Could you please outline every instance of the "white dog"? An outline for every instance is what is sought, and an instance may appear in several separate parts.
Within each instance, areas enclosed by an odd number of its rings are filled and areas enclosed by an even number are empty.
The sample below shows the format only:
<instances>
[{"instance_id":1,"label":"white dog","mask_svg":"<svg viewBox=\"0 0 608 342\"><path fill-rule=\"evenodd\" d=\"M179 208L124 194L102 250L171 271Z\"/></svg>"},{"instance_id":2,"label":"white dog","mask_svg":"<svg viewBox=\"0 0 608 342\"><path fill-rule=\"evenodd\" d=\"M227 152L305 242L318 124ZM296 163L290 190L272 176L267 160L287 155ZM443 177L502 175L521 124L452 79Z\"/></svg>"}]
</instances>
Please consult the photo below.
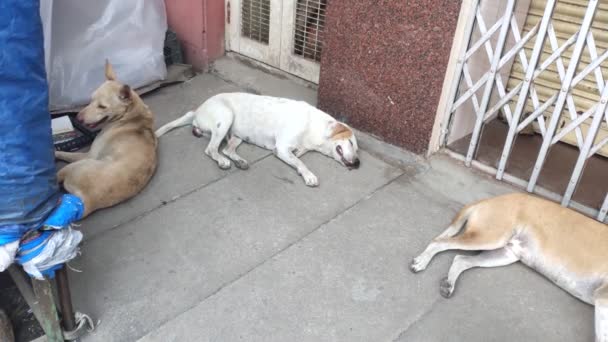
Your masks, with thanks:
<instances>
[{"instance_id":1,"label":"white dog","mask_svg":"<svg viewBox=\"0 0 608 342\"><path fill-rule=\"evenodd\" d=\"M272 151L283 161L297 170L308 186L318 186L318 179L299 158L308 151L317 151L336 160L349 169L358 168L360 163L357 153L358 148L356 139L351 129L346 125L337 121L327 114L304 102L280 98L242 93L224 93L212 97L206 101L194 112L190 111L183 116L163 126L155 132L158 138L172 129L180 126L193 125L192 133L198 138L208 131L212 134L205 153L217 162L220 168L227 169L231 167L231 161L218 152L221 143L227 136L227 145L221 152L232 160L238 168L247 169L249 164L235 152L239 144L244 141Z\"/></svg>"}]
</instances>

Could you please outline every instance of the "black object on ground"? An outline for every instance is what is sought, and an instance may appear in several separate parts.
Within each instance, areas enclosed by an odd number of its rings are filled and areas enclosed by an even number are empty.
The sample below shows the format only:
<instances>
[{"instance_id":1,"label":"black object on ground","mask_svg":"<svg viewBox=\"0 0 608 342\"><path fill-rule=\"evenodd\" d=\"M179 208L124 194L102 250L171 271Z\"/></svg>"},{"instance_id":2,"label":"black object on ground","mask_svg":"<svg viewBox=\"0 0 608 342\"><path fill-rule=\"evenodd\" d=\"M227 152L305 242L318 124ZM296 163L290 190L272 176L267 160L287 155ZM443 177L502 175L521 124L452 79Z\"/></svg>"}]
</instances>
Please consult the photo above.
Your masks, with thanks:
<instances>
[{"instance_id":1,"label":"black object on ground","mask_svg":"<svg viewBox=\"0 0 608 342\"><path fill-rule=\"evenodd\" d=\"M7 272L0 272L0 306L10 317L13 327L16 342L29 342L45 334L32 312Z\"/></svg>"},{"instance_id":2,"label":"black object on ground","mask_svg":"<svg viewBox=\"0 0 608 342\"><path fill-rule=\"evenodd\" d=\"M76 113L68 113L71 122L74 127L74 131L55 135L53 135L55 150L69 152L76 151L91 144L101 129L99 128L93 130L80 123L76 119Z\"/></svg>"},{"instance_id":3,"label":"black object on ground","mask_svg":"<svg viewBox=\"0 0 608 342\"><path fill-rule=\"evenodd\" d=\"M167 66L174 64L183 64L183 57L180 43L176 35L173 31L169 30L166 33L166 34L163 52L164 52L165 62Z\"/></svg>"}]
</instances>

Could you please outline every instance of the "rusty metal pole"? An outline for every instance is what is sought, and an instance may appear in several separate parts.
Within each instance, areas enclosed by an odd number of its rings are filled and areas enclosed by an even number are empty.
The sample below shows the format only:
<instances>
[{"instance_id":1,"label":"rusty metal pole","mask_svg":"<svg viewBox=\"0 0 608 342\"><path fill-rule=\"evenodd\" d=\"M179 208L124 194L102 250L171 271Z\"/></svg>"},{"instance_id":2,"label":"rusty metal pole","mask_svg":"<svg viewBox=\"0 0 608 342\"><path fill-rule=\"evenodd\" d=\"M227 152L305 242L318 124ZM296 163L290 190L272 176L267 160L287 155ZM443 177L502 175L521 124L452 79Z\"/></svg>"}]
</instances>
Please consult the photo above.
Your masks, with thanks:
<instances>
[{"instance_id":1,"label":"rusty metal pole","mask_svg":"<svg viewBox=\"0 0 608 342\"><path fill-rule=\"evenodd\" d=\"M60 309L62 316L63 328L67 331L71 331L76 328L75 317L73 308L72 303L67 273L65 265L62 268L56 271L56 283L59 300Z\"/></svg>"}]
</instances>

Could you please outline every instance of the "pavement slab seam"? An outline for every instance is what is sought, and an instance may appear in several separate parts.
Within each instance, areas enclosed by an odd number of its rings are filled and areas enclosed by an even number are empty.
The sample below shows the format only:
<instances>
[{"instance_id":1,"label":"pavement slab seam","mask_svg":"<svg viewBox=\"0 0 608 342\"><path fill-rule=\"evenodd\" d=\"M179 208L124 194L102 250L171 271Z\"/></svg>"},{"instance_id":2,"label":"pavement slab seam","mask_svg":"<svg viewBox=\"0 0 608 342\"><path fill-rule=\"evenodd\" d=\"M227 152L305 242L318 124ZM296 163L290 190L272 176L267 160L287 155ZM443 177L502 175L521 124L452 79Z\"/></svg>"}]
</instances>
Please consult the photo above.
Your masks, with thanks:
<instances>
[{"instance_id":1,"label":"pavement slab seam","mask_svg":"<svg viewBox=\"0 0 608 342\"><path fill-rule=\"evenodd\" d=\"M409 330L414 327L421 322L439 306L439 304L442 300L442 298L437 298L428 308L428 309L416 316L413 321L407 324L404 328L397 332L396 337L390 339L391 342L398 342L403 341L403 339Z\"/></svg>"},{"instance_id":2,"label":"pavement slab seam","mask_svg":"<svg viewBox=\"0 0 608 342\"><path fill-rule=\"evenodd\" d=\"M91 235L86 238L85 239L83 244L109 232L119 228L125 225L139 220L162 207L169 205L178 201L186 198L191 195L208 187L238 172L238 169L233 167L229 170L227 170L226 174L220 177L202 185L194 188L184 193L175 196L169 200L162 203L161 204L147 210L140 214L113 226L108 229L96 234ZM261 162L273 154L270 153L256 160L250 162L250 165L254 165Z\"/></svg>"},{"instance_id":3,"label":"pavement slab seam","mask_svg":"<svg viewBox=\"0 0 608 342\"><path fill-rule=\"evenodd\" d=\"M306 239L313 234L337 219L346 214L360 204L372 198L374 195L402 177L407 177L407 174L401 172L391 179L378 187L365 196L363 196L354 203L325 221L319 224L308 232L290 243L265 259L256 264L247 270L237 275L232 279L222 284L215 290L194 304L185 308L182 312L169 319L159 323L157 329L159 329L168 323L193 309L197 306L212 298L223 290L229 287L267 263L275 259L283 253ZM149 332L137 338L140 340L149 334Z\"/></svg>"}]
</instances>

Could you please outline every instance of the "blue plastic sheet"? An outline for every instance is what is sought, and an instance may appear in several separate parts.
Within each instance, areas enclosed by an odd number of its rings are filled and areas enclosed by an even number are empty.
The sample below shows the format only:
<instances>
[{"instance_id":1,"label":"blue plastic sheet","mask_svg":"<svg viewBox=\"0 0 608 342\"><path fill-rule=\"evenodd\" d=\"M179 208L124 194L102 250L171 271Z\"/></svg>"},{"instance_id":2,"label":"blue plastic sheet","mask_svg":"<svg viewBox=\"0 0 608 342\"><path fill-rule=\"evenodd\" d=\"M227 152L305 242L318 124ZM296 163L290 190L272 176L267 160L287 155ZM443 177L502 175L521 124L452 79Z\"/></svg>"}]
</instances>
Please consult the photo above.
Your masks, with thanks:
<instances>
[{"instance_id":1,"label":"blue plastic sheet","mask_svg":"<svg viewBox=\"0 0 608 342\"><path fill-rule=\"evenodd\" d=\"M63 194L58 205L43 223L44 229L62 229L68 226L72 223L81 219L84 212L84 204L80 198L71 194Z\"/></svg>"},{"instance_id":2,"label":"blue plastic sheet","mask_svg":"<svg viewBox=\"0 0 608 342\"><path fill-rule=\"evenodd\" d=\"M56 176L50 120L48 109L48 91L45 71L43 34L39 10L39 0L0 0L0 245L19 239L24 232L40 227L43 221L57 204L60 195L56 180Z\"/></svg>"}]
</instances>

